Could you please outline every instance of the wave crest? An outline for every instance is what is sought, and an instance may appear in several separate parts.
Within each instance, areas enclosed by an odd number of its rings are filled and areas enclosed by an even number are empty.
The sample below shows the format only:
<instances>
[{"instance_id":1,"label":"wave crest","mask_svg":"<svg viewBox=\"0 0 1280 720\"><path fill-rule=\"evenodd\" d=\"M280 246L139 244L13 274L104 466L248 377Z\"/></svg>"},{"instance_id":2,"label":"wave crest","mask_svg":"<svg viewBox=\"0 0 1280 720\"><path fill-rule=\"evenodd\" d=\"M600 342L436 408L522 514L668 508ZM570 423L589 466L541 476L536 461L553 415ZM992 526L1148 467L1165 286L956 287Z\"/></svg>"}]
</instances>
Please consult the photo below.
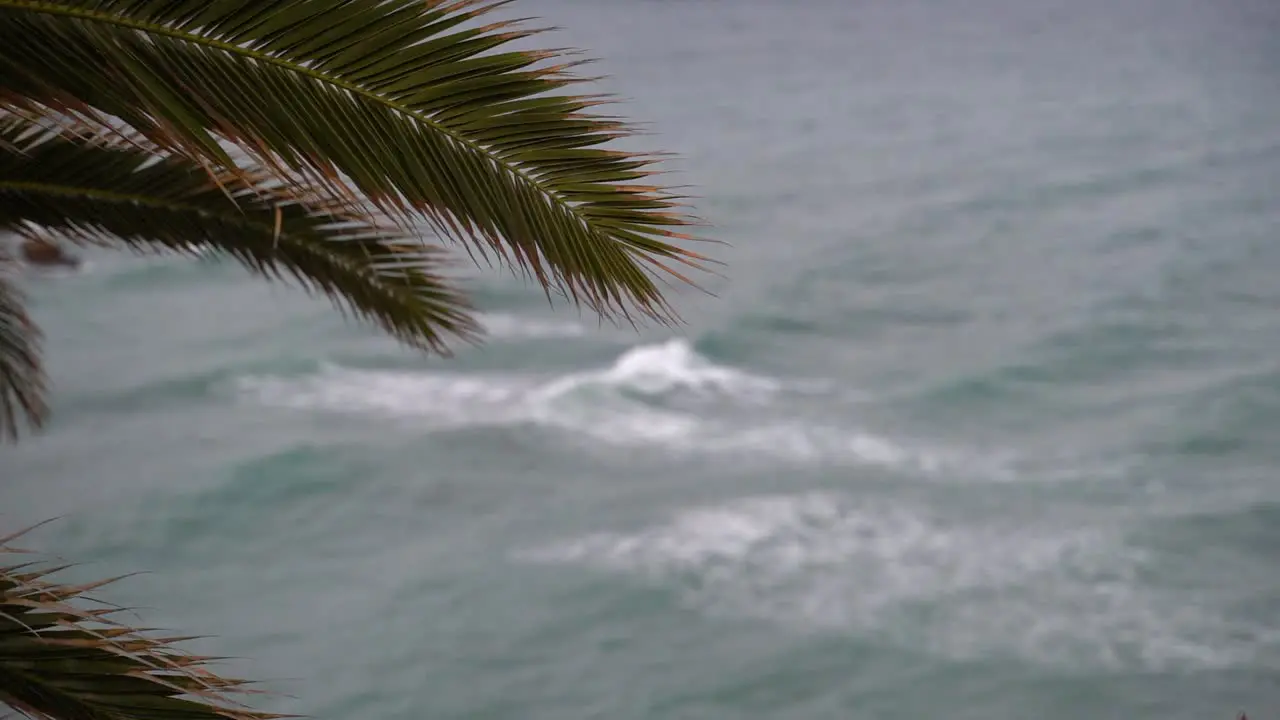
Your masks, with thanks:
<instances>
[{"instance_id":1,"label":"wave crest","mask_svg":"<svg viewBox=\"0 0 1280 720\"><path fill-rule=\"evenodd\" d=\"M756 375L713 362L697 353L685 339L630 348L606 368L554 376L373 371L330 366L306 377L246 377L237 382L241 395L262 404L298 410L374 415L417 422L434 429L496 426L535 425L614 445L660 446L666 452L746 454L807 463L855 463L928 472L987 464L983 472L1001 472L999 460L939 449L915 448L859 429L807 419L787 410L786 402L829 390L824 383L790 381Z\"/></svg>"}]
</instances>

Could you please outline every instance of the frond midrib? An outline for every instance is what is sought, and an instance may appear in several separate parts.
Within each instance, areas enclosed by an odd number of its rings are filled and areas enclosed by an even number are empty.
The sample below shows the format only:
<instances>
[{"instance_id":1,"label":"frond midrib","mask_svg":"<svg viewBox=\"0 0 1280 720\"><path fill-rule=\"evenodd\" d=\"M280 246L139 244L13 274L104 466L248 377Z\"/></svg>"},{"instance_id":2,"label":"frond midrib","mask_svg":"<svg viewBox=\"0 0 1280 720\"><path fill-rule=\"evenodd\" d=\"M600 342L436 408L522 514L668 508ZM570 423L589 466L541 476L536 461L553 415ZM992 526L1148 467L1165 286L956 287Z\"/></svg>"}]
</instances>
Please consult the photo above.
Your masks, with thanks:
<instances>
[{"instance_id":1,"label":"frond midrib","mask_svg":"<svg viewBox=\"0 0 1280 720\"><path fill-rule=\"evenodd\" d=\"M243 213L217 213L200 206L163 199L153 195L126 193L74 185L0 179L0 192L7 190L38 193L70 198L74 197L85 198L106 202L135 204L153 208L193 214L206 218L228 221L242 227L272 233L276 232L274 226L254 220ZM282 238L292 238L292 233L282 231L278 234Z\"/></svg>"},{"instance_id":2,"label":"frond midrib","mask_svg":"<svg viewBox=\"0 0 1280 720\"><path fill-rule=\"evenodd\" d=\"M20 192L30 192L67 197L81 197L108 202L141 204L149 207L196 213L204 217L224 217L197 206L166 200L152 195L125 193L82 186L6 179L0 179L0 191L10 190ZM246 218L244 224L251 226L260 225Z\"/></svg>"},{"instance_id":3,"label":"frond midrib","mask_svg":"<svg viewBox=\"0 0 1280 720\"><path fill-rule=\"evenodd\" d=\"M0 180L0 193L6 190L41 193L64 197L83 197L106 202L135 204L154 208L194 214L203 217L231 223L246 228L277 235L274 225L255 220L243 213L236 212L218 213L196 205L168 200L151 195L127 193L77 186L27 181ZM282 230L278 235L279 239L293 241L295 237L294 233ZM313 244L299 238L293 244L310 249Z\"/></svg>"},{"instance_id":4,"label":"frond midrib","mask_svg":"<svg viewBox=\"0 0 1280 720\"><path fill-rule=\"evenodd\" d=\"M237 212L217 213L196 205L168 200L150 195L125 193L94 188L27 181L0 180L0 192L7 190L42 193L64 197L79 197L114 203L128 203L172 211L190 213L203 217L231 223L240 227L274 235L281 241L304 253L324 253L333 263L341 265L351 272L360 272L359 268L351 263L350 259L338 254L330 253L316 244L285 230L276 235L276 229L273 225L250 218L246 214ZM394 283L379 283L376 290L385 296L413 300L418 299L410 286L401 286Z\"/></svg>"},{"instance_id":5,"label":"frond midrib","mask_svg":"<svg viewBox=\"0 0 1280 720\"><path fill-rule=\"evenodd\" d=\"M593 232L600 232L590 220L584 216L558 192L531 176L521 168L454 130L425 115L361 86L274 55L160 24L142 21L113 14L69 7L57 3L16 0L0 0L0 8L11 8L105 23L156 34L242 56L289 70L337 87L372 101L427 125L433 130L483 155L503 169L544 194Z\"/></svg>"}]
</instances>

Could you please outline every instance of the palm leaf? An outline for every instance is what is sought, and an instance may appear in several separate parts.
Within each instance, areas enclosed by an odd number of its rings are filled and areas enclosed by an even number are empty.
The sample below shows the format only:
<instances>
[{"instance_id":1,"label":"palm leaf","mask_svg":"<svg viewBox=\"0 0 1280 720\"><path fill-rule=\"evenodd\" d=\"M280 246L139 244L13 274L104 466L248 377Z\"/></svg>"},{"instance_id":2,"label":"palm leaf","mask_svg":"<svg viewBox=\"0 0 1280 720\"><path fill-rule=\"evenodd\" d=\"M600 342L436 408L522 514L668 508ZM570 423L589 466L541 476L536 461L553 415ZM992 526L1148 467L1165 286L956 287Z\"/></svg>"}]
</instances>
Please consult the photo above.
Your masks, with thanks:
<instances>
[{"instance_id":1,"label":"palm leaf","mask_svg":"<svg viewBox=\"0 0 1280 720\"><path fill-rule=\"evenodd\" d=\"M278 278L288 273L308 289L320 291L361 317L375 321L399 339L416 346L444 352L447 336L472 338L478 327L467 313L465 301L439 276L442 250L407 238L394 226L380 226L366 216L354 216L322 194L303 195L295 186L283 186L264 175L246 170L214 178L184 156L162 154L137 137L127 143L113 140L99 128L72 121L38 124L19 114L0 115L0 228L30 234L57 235L81 242L128 245L143 250L196 251L209 248L231 256L260 275Z\"/></svg>"},{"instance_id":2,"label":"palm leaf","mask_svg":"<svg viewBox=\"0 0 1280 720\"><path fill-rule=\"evenodd\" d=\"M118 117L158 143L229 168L233 163L218 141L229 139L259 163L368 201L404 220L425 219L444 235L531 271L544 285L557 287L606 315L633 308L664 321L674 316L654 281L663 274L685 279L673 262L697 268L705 258L673 242L693 239L683 231L695 221L680 213L678 197L645 181L656 158L599 147L628 130L614 120L587 112L599 99L555 92L578 81L564 73L570 64L546 65L563 54L505 49L534 31L505 21L479 27L476 22L505 2L457 0L0 0L0 101L16 107L33 101Z\"/></svg>"},{"instance_id":3,"label":"palm leaf","mask_svg":"<svg viewBox=\"0 0 1280 720\"><path fill-rule=\"evenodd\" d=\"M283 716L249 711L233 697L250 692L245 681L218 676L208 668L211 659L190 655L174 646L175 640L116 621L121 610L104 606L92 607L86 593L106 583L75 586L52 581L49 576L59 568L28 563L0 565L0 702L33 718L55 720L269 720ZM19 551L0 540L0 557L15 558Z\"/></svg>"},{"instance_id":4,"label":"palm leaf","mask_svg":"<svg viewBox=\"0 0 1280 720\"><path fill-rule=\"evenodd\" d=\"M48 411L45 401L45 379L40 360L40 333L27 315L21 295L11 279L0 273L0 437L17 440L23 420L35 428L41 425ZM0 258L0 271L10 262L7 258Z\"/></svg>"}]
</instances>

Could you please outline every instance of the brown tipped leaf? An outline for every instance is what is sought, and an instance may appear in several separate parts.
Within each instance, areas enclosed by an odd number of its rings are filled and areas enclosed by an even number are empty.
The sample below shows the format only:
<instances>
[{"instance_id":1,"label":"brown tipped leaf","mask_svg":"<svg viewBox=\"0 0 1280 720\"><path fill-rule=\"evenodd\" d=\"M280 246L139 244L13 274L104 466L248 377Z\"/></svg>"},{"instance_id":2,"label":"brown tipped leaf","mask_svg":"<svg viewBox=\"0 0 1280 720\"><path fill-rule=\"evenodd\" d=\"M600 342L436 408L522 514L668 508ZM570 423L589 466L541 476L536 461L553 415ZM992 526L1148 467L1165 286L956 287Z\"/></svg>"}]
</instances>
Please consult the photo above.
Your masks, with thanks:
<instances>
[{"instance_id":1,"label":"brown tipped leaf","mask_svg":"<svg viewBox=\"0 0 1280 720\"><path fill-rule=\"evenodd\" d=\"M676 199L663 189L643 187L655 158L601 148L624 131L614 120L585 112L597 99L562 92L578 80L564 75L568 65L546 64L563 54L509 49L534 32L509 22L477 23L504 2L397 0L163 0L0 0L0 74L8 85L0 101L17 108L32 102L117 116L158 143L228 169L233 165L218 141L231 141L263 166L325 184L333 195L364 199L403 220L426 219L446 235L504 259L604 313L637 311L663 320L673 316L654 281L667 259L698 267L701 258L678 245L692 220L675 212Z\"/></svg>"},{"instance_id":2,"label":"brown tipped leaf","mask_svg":"<svg viewBox=\"0 0 1280 720\"><path fill-rule=\"evenodd\" d=\"M22 297L9 272L9 260L0 257L0 439L16 440L23 426L40 427L49 411L45 401L46 381L40 359L40 332L28 316Z\"/></svg>"},{"instance_id":3,"label":"brown tipped leaf","mask_svg":"<svg viewBox=\"0 0 1280 720\"><path fill-rule=\"evenodd\" d=\"M210 670L205 659L185 653L168 640L109 620L100 609L86 607L85 587L61 584L49 578L49 568L33 571L30 565L4 564L5 556L13 557L14 549L0 544L0 703L34 718L61 720L269 720L283 716L250 711L234 698L247 692L244 681L220 676Z\"/></svg>"},{"instance_id":4,"label":"brown tipped leaf","mask_svg":"<svg viewBox=\"0 0 1280 720\"><path fill-rule=\"evenodd\" d=\"M306 194L295 185L281 185L262 172L243 169L216 177L184 157L116 139L81 123L60 123L55 131L34 132L27 117L0 114L0 229L139 249L184 252L211 250L233 257L258 274L273 278L288 275L309 289L321 292L357 315L376 322L394 336L412 345L442 351L449 336L469 338L478 330L463 299L437 274L443 263L442 249L419 242L388 223L378 224L368 215L354 215L320 193ZM12 343L23 341L22 327L15 316ZM17 360L29 360L34 355L15 355ZM7 338L0 333L0 349Z\"/></svg>"}]
</instances>

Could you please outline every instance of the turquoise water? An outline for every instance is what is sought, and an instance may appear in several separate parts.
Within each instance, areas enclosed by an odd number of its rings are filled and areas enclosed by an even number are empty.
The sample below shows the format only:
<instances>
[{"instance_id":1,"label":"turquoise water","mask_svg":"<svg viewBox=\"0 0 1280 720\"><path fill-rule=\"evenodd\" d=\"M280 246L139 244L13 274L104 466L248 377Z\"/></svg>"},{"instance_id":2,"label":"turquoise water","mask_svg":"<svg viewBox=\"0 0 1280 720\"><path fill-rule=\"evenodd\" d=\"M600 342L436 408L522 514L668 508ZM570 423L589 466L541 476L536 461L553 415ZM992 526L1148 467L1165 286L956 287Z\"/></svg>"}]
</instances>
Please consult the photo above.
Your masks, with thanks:
<instances>
[{"instance_id":1,"label":"turquoise water","mask_svg":"<svg viewBox=\"0 0 1280 720\"><path fill-rule=\"evenodd\" d=\"M677 182L695 183L728 266L709 296L682 291L676 302L689 322L677 332L604 328L513 280L480 271L470 280L492 335L449 361L415 356L291 288L264 286L229 264L94 253L88 273L27 283L48 338L57 418L46 435L0 453L0 523L11 528L58 515L28 543L86 564L74 578L147 570L107 591L109 600L143 606L146 623L212 635L195 649L240 657L229 668L266 681L265 707L330 720L447 718L616 719L839 718L1187 718L1280 718L1280 11L1266 0L983 0L975 3L728 0L526 0L513 7L565 28L546 42L590 47L627 114L651 122L639 145L679 151Z\"/></svg>"}]
</instances>

